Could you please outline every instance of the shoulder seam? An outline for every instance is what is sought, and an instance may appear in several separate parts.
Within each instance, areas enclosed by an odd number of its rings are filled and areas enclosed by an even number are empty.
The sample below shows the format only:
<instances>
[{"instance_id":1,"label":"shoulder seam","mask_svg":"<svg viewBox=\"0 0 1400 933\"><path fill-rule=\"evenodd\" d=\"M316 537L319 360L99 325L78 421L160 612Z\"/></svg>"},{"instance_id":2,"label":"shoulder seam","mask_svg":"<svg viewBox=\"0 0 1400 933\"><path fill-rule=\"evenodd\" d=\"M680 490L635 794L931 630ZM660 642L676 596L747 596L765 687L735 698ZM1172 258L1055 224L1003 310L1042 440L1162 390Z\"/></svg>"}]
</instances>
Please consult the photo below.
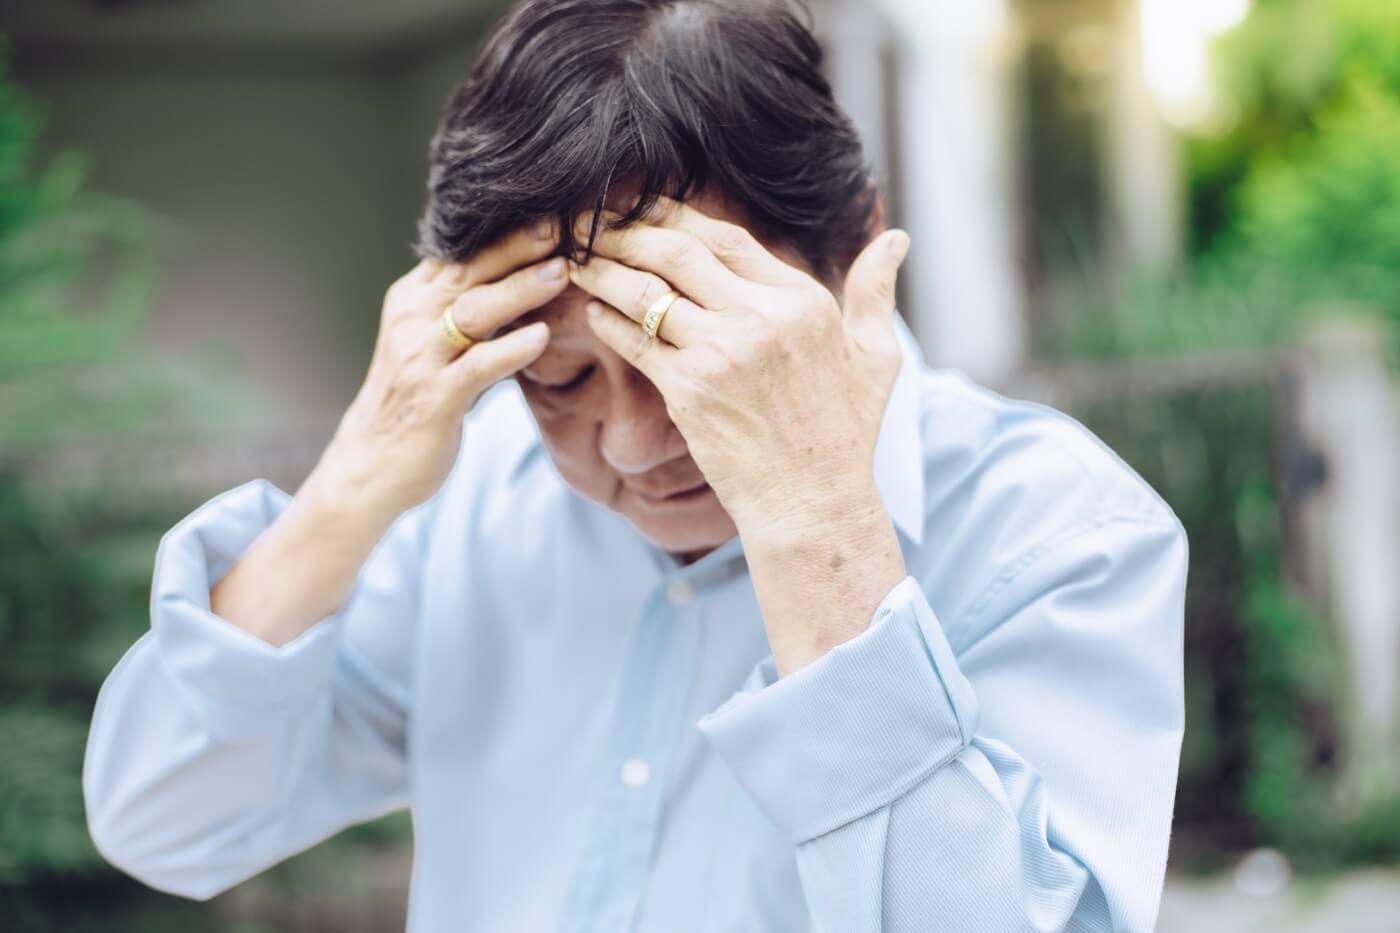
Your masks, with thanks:
<instances>
[{"instance_id":1,"label":"shoulder seam","mask_svg":"<svg viewBox=\"0 0 1400 933\"><path fill-rule=\"evenodd\" d=\"M1032 400L1013 398L971 381L960 371L950 386L939 385L936 378L926 379L925 391L934 396L954 394L995 418L1000 410L1019 407L1035 413L1060 428L1083 435L1086 442L1131 477L1139 493L1146 493L1145 499L1154 502L1164 513L1173 514L1169 504L1122 456L1087 426L1072 415L1049 405ZM1103 474L1095 469L1074 445L1057 437L1049 439L1055 449L1072 462L1091 488L1095 499L1104 510L1127 509L1131 505L1112 493L1118 486L1105 483ZM939 371L930 370L930 375L937 376Z\"/></svg>"},{"instance_id":2,"label":"shoulder seam","mask_svg":"<svg viewBox=\"0 0 1400 933\"><path fill-rule=\"evenodd\" d=\"M1030 548L1015 560L1005 566L994 576L950 626L950 630L955 631L971 625L995 600L1001 593L1043 557L1068 542L1090 532L1109 525L1121 523L1139 523L1149 525L1160 525L1179 530L1181 526L1168 515L1164 515L1157 512L1099 511L1056 532Z\"/></svg>"}]
</instances>

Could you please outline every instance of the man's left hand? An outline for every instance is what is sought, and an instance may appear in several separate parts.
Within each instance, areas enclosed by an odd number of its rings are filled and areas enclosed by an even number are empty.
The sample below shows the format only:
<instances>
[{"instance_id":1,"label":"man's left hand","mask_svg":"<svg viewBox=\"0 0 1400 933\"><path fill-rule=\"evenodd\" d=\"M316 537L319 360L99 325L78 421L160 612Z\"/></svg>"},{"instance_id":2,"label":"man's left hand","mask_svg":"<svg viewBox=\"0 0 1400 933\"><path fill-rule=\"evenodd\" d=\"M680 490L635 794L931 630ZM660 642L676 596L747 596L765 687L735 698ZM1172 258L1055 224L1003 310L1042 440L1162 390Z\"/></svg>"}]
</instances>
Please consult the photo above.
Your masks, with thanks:
<instances>
[{"instance_id":1,"label":"man's left hand","mask_svg":"<svg viewBox=\"0 0 1400 933\"><path fill-rule=\"evenodd\" d=\"M590 262L570 267L573 282L606 305L591 307L590 322L597 336L656 385L699 467L742 533L764 534L782 528L803 505L854 501L874 494L873 459L882 416L901 361L893 326L896 273L910 242L902 231L887 231L866 247L849 269L842 302L810 274L776 257L744 228L709 216L688 205L662 199L645 222L621 230L599 226ZM647 338L639 326L650 307L673 289L682 296L671 305L655 338ZM584 236L593 217L579 220Z\"/></svg>"},{"instance_id":2,"label":"man's left hand","mask_svg":"<svg viewBox=\"0 0 1400 933\"><path fill-rule=\"evenodd\" d=\"M744 229L672 201L662 201L645 222L623 229L600 227L589 262L570 266L573 282L600 300L589 303L590 324L598 337L655 384L699 468L737 525L779 673L787 675L864 631L883 596L905 575L903 557L874 480L874 457L880 426L902 359L894 332L895 281L910 240L901 230L884 233L867 246L849 268L841 301L812 275L778 258ZM639 326L650 308L673 289L679 293L652 339ZM592 216L581 219L584 237Z\"/></svg>"}]
</instances>

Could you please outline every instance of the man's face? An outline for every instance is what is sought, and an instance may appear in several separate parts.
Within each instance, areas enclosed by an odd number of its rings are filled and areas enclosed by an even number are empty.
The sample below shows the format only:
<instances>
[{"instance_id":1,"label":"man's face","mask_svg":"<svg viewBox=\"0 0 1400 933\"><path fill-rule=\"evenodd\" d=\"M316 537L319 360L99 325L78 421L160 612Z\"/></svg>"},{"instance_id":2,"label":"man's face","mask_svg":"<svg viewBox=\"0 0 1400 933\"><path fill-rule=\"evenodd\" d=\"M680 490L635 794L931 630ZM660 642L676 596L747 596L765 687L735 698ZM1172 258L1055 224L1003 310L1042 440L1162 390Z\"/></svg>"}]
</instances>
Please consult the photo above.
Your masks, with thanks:
<instances>
[{"instance_id":1,"label":"man's face","mask_svg":"<svg viewBox=\"0 0 1400 933\"><path fill-rule=\"evenodd\" d=\"M558 298L523 320L546 320L551 328L551 342L542 356L516 377L537 422L552 459L561 476L581 494L624 515L655 545L678 555L697 556L718 546L736 534L736 527L708 484L667 412L664 399L648 379L595 337L587 322L585 306L591 296L573 285ZM689 203L712 216L742 224L737 212L718 196L697 195ZM608 208L622 210L632 193L624 189L608 199ZM791 253L774 250L791 263Z\"/></svg>"}]
</instances>

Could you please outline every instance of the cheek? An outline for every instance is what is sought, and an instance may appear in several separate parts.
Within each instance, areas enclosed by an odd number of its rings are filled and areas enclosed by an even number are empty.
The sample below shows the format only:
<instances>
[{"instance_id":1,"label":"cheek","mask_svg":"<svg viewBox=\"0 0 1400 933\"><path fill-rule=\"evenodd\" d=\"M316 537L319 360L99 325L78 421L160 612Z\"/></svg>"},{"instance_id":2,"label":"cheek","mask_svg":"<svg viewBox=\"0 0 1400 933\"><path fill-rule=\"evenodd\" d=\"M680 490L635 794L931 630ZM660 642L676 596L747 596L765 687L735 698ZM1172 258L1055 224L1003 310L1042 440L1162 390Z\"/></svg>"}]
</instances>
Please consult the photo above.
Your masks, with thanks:
<instances>
[{"instance_id":1,"label":"cheek","mask_svg":"<svg viewBox=\"0 0 1400 933\"><path fill-rule=\"evenodd\" d=\"M529 400L543 439L556 468L570 484L581 491L597 494L610 489L614 481L611 469L602 458L598 446L598 423L595 417L585 414L555 410L544 404Z\"/></svg>"}]
</instances>

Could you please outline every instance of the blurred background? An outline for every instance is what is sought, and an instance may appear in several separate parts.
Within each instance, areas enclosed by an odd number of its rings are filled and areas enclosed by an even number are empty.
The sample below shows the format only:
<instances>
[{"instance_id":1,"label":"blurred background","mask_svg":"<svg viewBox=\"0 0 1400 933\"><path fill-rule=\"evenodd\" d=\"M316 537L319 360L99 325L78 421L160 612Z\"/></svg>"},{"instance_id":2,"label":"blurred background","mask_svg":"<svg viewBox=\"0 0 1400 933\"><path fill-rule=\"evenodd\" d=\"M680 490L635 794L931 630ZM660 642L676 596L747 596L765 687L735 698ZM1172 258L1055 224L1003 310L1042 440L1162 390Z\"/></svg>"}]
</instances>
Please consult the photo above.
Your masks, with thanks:
<instances>
[{"instance_id":1,"label":"blurred background","mask_svg":"<svg viewBox=\"0 0 1400 933\"><path fill-rule=\"evenodd\" d=\"M1400 931L1400 392L1400 2L1367 0L812 0L833 83L864 134L896 222L914 235L900 305L930 357L1008 393L1064 408L1100 434L1168 499L1187 527L1192 545L1187 631L1188 721L1161 931ZM115 933L402 930L411 828L405 816L357 829L205 905L152 894L103 865L86 836L78 778L86 726L100 680L146 626L150 575L160 533L215 492L262 475L293 491L315 461L366 370L384 288L407 268L437 111L503 4L497 0L6 0L0 10L0 817L0 929Z\"/></svg>"}]
</instances>

